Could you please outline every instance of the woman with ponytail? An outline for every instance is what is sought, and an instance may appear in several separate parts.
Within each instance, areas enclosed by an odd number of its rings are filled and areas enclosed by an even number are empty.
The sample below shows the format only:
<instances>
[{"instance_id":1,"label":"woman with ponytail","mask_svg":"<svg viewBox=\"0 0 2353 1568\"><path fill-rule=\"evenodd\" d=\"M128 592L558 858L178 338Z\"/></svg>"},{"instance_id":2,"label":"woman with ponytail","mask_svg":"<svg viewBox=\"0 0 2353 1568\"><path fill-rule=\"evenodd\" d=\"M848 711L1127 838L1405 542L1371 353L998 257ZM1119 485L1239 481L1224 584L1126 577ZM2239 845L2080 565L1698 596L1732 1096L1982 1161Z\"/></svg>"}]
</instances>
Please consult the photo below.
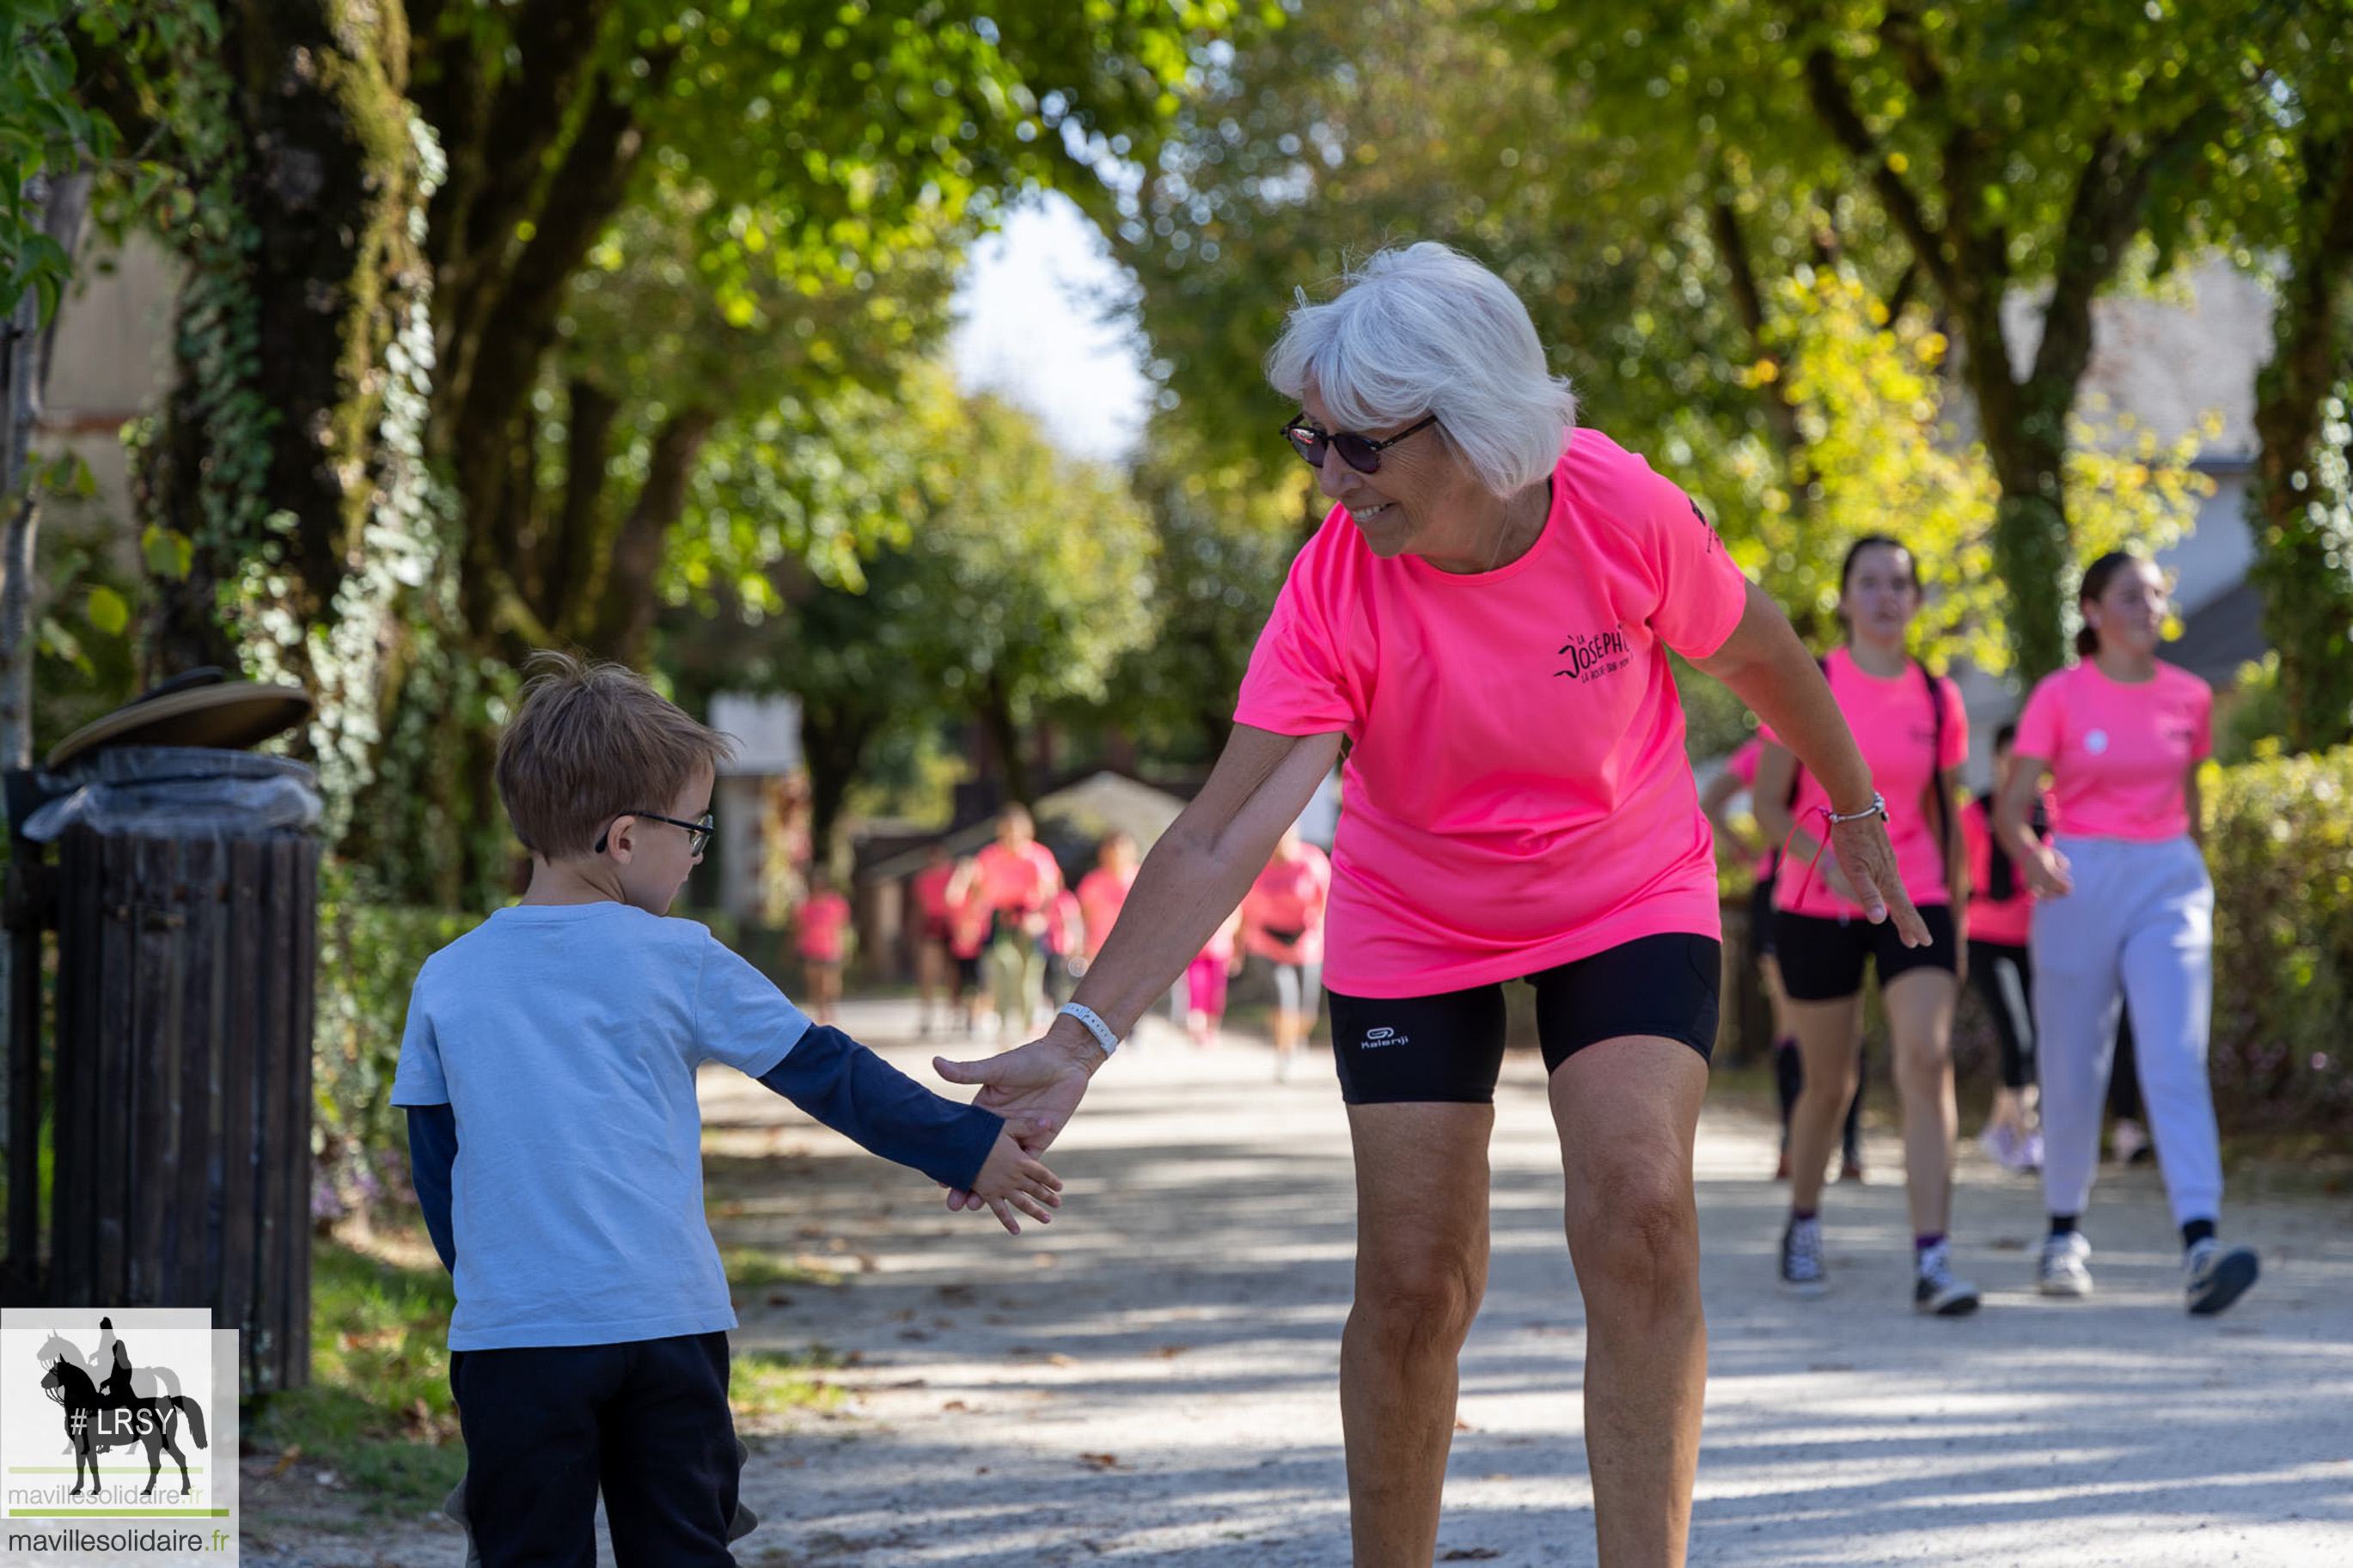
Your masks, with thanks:
<instances>
[{"instance_id":1,"label":"woman with ponytail","mask_svg":"<svg viewBox=\"0 0 2353 1568\"><path fill-rule=\"evenodd\" d=\"M2223 1249L2217 1236L2221 1184L2219 1138L2208 1075L2213 890L2201 854L2197 765L2211 752L2211 689L2200 679L2155 657L2168 597L2163 574L2147 558L2118 551L2092 563L2080 585L2079 662L2040 681L2020 720L2014 768L1997 802L1996 834L2038 898L2031 934L2043 1139L2043 1185L2052 1225L2042 1253L2038 1284L2046 1296L2088 1296L2090 1245L2077 1228L2096 1170L2101 1112L2121 1005L2130 1010L2147 1119L2184 1251L2185 1304L2194 1315L2222 1311L2256 1280L2260 1264L2252 1248ZM2039 842L2029 822L2045 774L2052 778L2052 841Z\"/></svg>"},{"instance_id":2,"label":"woman with ponytail","mask_svg":"<svg viewBox=\"0 0 2353 1568\"><path fill-rule=\"evenodd\" d=\"M1888 829L1905 889L1932 934L1928 946L1905 947L1884 927L1868 922L1851 886L1822 856L1813 830L1826 808L1821 788L1767 730L1753 788L1757 817L1769 837L1788 846L1776 881L1777 954L1802 1058L1802 1084L1791 1125L1791 1214L1780 1247L1780 1279L1794 1292L1814 1295L1826 1288L1819 1206L1835 1131L1859 1081L1864 964L1875 966L1893 1041L1905 1153L1907 1197L1915 1237L1913 1304L1923 1314L1959 1317L1979 1306L1978 1289L1952 1274L1947 1237L1957 1119L1950 1041L1961 963L1962 921L1968 891L1957 805L1958 771L1968 753L1968 716L1955 683L1931 675L1907 653L1907 632L1923 602L1915 557L1895 539L1872 535L1854 543L1842 563L1839 608L1848 642L1822 662L1829 686L1887 803Z\"/></svg>"}]
</instances>

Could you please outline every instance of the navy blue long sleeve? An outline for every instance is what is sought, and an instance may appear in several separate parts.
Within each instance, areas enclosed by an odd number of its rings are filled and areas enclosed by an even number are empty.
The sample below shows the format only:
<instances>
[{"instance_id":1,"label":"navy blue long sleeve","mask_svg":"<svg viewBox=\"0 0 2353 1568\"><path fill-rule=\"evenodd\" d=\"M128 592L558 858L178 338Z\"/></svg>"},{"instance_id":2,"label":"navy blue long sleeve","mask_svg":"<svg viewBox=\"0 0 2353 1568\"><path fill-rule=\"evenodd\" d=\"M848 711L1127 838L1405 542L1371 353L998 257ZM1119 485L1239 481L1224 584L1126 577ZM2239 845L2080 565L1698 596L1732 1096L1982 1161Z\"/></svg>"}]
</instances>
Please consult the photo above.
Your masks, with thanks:
<instances>
[{"instance_id":1,"label":"navy blue long sleeve","mask_svg":"<svg viewBox=\"0 0 2353 1568\"><path fill-rule=\"evenodd\" d=\"M882 1158L905 1165L952 1187L971 1188L1003 1127L1003 1118L984 1110L947 1100L918 1083L839 1029L812 1025L778 1065L758 1079L819 1121Z\"/></svg>"},{"instance_id":2,"label":"navy blue long sleeve","mask_svg":"<svg viewBox=\"0 0 2353 1568\"><path fill-rule=\"evenodd\" d=\"M443 1264L454 1274L455 1250L452 1214L452 1173L459 1145L453 1106L447 1103L406 1108L412 1178L432 1243Z\"/></svg>"}]
</instances>

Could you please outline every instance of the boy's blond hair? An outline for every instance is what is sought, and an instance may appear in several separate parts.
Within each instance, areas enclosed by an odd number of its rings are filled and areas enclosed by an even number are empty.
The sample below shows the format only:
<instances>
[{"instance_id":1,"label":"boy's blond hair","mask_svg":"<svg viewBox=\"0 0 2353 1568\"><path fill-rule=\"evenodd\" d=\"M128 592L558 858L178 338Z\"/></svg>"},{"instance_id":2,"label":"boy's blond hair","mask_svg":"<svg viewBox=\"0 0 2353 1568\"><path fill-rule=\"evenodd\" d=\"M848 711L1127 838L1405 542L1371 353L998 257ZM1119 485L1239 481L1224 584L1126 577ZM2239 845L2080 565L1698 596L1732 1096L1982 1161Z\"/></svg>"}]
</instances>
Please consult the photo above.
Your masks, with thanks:
<instances>
[{"instance_id":1,"label":"boy's blond hair","mask_svg":"<svg viewBox=\"0 0 2353 1568\"><path fill-rule=\"evenodd\" d=\"M517 710L501 733L495 767L497 788L517 835L526 847L544 859L589 851L613 819L630 813L663 812L703 764L716 765L735 753L733 738L705 727L659 694L641 675L615 662L591 661L552 650L538 650L526 662L532 672Z\"/></svg>"}]
</instances>

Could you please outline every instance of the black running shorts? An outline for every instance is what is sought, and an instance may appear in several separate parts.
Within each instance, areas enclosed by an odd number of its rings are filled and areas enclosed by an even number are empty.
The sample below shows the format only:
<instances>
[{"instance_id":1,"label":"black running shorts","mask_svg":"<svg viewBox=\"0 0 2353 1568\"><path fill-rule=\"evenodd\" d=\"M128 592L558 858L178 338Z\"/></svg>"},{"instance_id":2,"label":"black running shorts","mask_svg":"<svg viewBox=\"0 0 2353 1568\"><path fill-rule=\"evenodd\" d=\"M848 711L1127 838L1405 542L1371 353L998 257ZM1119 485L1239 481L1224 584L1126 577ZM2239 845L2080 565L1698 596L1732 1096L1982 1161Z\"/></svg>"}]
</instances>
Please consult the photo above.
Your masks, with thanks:
<instances>
[{"instance_id":1,"label":"black running shorts","mask_svg":"<svg viewBox=\"0 0 2353 1568\"><path fill-rule=\"evenodd\" d=\"M1409 998L1361 998L1328 991L1335 1062L1345 1102L1352 1104L1420 1102L1492 1103L1505 1046L1505 1002L1501 982L1434 995ZM1651 1036L1676 1039L1710 1058L1717 1027L1722 963L1720 943L1713 938L1673 932L1642 938L1524 978L1535 991L1539 1042L1548 1073L1586 1045L1625 1036Z\"/></svg>"},{"instance_id":2,"label":"black running shorts","mask_svg":"<svg viewBox=\"0 0 2353 1568\"><path fill-rule=\"evenodd\" d=\"M1882 988L1901 973L1922 967L1957 973L1956 935L1949 910L1945 904L1920 905L1919 912L1933 940L1926 947L1905 947L1892 917L1876 925L1859 916L1845 920L1778 911L1775 950L1785 992L1791 1000L1808 1002L1841 1000L1861 992L1865 960L1874 963Z\"/></svg>"}]
</instances>

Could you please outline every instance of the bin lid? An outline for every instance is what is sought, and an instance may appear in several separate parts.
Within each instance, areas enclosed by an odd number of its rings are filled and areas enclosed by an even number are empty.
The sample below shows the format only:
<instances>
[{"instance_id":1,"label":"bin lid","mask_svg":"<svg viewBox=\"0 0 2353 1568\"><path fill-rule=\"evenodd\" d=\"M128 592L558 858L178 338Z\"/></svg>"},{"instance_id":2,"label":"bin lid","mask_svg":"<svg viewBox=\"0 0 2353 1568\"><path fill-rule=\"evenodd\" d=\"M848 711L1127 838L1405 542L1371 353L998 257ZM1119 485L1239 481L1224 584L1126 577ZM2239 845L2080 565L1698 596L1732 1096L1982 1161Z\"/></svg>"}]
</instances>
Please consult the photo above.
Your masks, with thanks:
<instances>
[{"instance_id":1,"label":"bin lid","mask_svg":"<svg viewBox=\"0 0 2353 1568\"><path fill-rule=\"evenodd\" d=\"M309 719L314 705L307 692L294 685L224 679L219 670L208 667L170 680L68 736L48 753L46 767L54 771L105 747L128 743L150 746L195 746L234 750L254 746Z\"/></svg>"}]
</instances>

